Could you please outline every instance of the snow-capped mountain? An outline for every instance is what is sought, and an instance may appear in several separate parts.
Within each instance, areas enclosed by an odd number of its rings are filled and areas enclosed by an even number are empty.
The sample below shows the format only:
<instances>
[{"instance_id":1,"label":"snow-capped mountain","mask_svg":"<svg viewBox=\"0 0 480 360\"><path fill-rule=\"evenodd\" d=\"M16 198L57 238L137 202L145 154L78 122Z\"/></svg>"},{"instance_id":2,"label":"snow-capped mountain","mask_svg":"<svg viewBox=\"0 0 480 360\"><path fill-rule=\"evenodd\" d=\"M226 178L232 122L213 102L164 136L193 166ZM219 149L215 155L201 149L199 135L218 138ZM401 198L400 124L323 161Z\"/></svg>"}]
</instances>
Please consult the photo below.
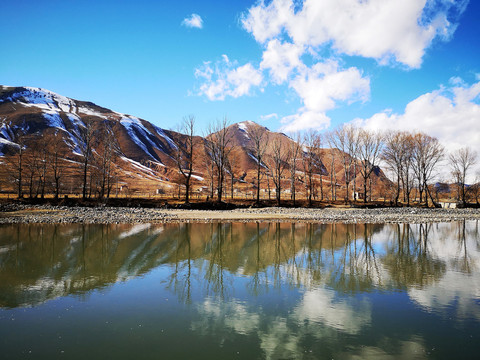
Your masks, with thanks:
<instances>
[{"instance_id":1,"label":"snow-capped mountain","mask_svg":"<svg viewBox=\"0 0 480 360\"><path fill-rule=\"evenodd\" d=\"M113 128L115 135L126 158L136 161L151 161L163 166L170 162L172 150L175 146L167 131L134 116L119 113L99 106L93 103L71 99L45 89L28 87L14 87L0 86L0 153L7 145L15 145L15 134L19 129L28 134L41 133L49 128L60 132L69 144L73 152L78 153L82 145L81 128L85 128L87 122L92 122L98 125L105 121L109 121L116 125Z\"/></svg>"}]
</instances>

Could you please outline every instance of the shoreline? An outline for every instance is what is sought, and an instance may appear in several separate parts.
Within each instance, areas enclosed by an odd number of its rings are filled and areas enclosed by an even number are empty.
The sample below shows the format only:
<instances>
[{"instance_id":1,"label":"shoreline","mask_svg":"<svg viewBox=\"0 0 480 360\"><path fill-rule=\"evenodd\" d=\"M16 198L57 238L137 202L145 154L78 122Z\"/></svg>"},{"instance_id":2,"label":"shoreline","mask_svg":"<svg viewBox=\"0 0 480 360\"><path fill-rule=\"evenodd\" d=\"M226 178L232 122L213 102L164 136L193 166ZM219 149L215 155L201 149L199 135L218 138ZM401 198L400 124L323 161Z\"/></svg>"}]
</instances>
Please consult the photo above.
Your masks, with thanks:
<instances>
[{"instance_id":1,"label":"shoreline","mask_svg":"<svg viewBox=\"0 0 480 360\"><path fill-rule=\"evenodd\" d=\"M134 208L120 207L73 207L42 205L20 205L0 212L0 224L128 224L143 223L234 222L301 222L324 223L433 223L468 220L480 220L480 209L472 209L381 208L369 209L347 208L327 208L323 209L270 207L266 208L248 208L229 210L197 210L175 209Z\"/></svg>"}]
</instances>

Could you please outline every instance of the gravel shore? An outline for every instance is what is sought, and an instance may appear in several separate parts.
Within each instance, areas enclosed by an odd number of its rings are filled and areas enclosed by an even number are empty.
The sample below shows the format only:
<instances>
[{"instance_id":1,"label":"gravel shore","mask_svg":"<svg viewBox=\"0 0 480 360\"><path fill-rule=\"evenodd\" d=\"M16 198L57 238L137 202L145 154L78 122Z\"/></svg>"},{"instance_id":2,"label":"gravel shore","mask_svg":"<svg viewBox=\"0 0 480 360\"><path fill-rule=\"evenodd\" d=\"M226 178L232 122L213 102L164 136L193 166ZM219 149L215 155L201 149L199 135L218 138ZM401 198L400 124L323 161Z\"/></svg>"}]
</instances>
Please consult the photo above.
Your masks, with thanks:
<instances>
[{"instance_id":1,"label":"gravel shore","mask_svg":"<svg viewBox=\"0 0 480 360\"><path fill-rule=\"evenodd\" d=\"M0 208L0 224L25 223L48 223L52 224L63 223L111 224L118 223L156 223L179 222L216 222L220 221L235 222L271 221L276 222L313 222L332 223L336 222L347 223L424 223L443 222L463 220L480 220L480 209L432 209L410 208L387 208L365 209L341 208L314 209L302 208L281 208L277 207L227 210L189 210L138 208L114 207L69 207L44 205L40 206L22 205L7 205Z\"/></svg>"}]
</instances>

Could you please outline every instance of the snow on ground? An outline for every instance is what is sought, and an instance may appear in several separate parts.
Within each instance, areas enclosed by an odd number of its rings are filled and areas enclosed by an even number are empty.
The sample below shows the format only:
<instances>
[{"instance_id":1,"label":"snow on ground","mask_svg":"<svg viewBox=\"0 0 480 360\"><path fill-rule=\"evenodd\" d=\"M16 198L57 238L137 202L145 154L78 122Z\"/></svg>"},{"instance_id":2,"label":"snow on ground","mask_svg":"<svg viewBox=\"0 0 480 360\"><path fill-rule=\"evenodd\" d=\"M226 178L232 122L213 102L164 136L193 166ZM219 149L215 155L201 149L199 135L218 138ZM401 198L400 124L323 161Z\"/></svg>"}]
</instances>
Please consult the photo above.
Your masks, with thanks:
<instances>
[{"instance_id":1,"label":"snow on ground","mask_svg":"<svg viewBox=\"0 0 480 360\"><path fill-rule=\"evenodd\" d=\"M76 128L81 127L85 127L85 125L81 119L77 114L70 113L66 113L66 115L72 123Z\"/></svg>"},{"instance_id":2,"label":"snow on ground","mask_svg":"<svg viewBox=\"0 0 480 360\"><path fill-rule=\"evenodd\" d=\"M7 139L1 138L0 139L0 144L7 145L9 145L19 147L19 145Z\"/></svg>"},{"instance_id":3,"label":"snow on ground","mask_svg":"<svg viewBox=\"0 0 480 360\"><path fill-rule=\"evenodd\" d=\"M158 135L165 139L169 145L170 146L175 149L177 148L176 144L174 143L172 139L165 134L164 130L156 126L154 127Z\"/></svg>"},{"instance_id":4,"label":"snow on ground","mask_svg":"<svg viewBox=\"0 0 480 360\"><path fill-rule=\"evenodd\" d=\"M203 177L195 175L191 175L191 177L201 181L205 180L204 179Z\"/></svg>"},{"instance_id":5,"label":"snow on ground","mask_svg":"<svg viewBox=\"0 0 480 360\"><path fill-rule=\"evenodd\" d=\"M92 109L92 108L84 106L82 106L78 108L78 113L81 113L87 115L96 116L98 117L105 118L105 114L103 114Z\"/></svg>"},{"instance_id":6,"label":"snow on ground","mask_svg":"<svg viewBox=\"0 0 480 360\"><path fill-rule=\"evenodd\" d=\"M243 134L249 141L250 139L250 138L248 134L248 129L247 124L249 123L248 121L244 121L237 124L239 129L240 130L245 134Z\"/></svg>"},{"instance_id":7,"label":"snow on ground","mask_svg":"<svg viewBox=\"0 0 480 360\"><path fill-rule=\"evenodd\" d=\"M44 118L48 121L48 125L52 127L53 127L66 131L65 125L58 112L52 112L48 113L43 113Z\"/></svg>"},{"instance_id":8,"label":"snow on ground","mask_svg":"<svg viewBox=\"0 0 480 360\"><path fill-rule=\"evenodd\" d=\"M0 135L4 137L5 139L9 140L10 138L10 134L8 132L8 125L7 125L3 123L0 128Z\"/></svg>"},{"instance_id":9,"label":"snow on ground","mask_svg":"<svg viewBox=\"0 0 480 360\"><path fill-rule=\"evenodd\" d=\"M131 116L129 117L125 117L120 120L120 122L124 127L127 131L133 141L148 155L155 160L157 158L149 152L145 144L140 140L135 131L135 130L142 134L145 139L149 142L151 146L158 149L158 147L149 137L149 135L152 136L154 135L149 131L145 127L138 118Z\"/></svg>"},{"instance_id":10,"label":"snow on ground","mask_svg":"<svg viewBox=\"0 0 480 360\"><path fill-rule=\"evenodd\" d=\"M66 97L44 89L38 88L29 87L25 87L26 90L14 94L7 99L11 101L20 102L27 106L34 106L42 109L43 110L53 110L67 112L75 112L76 105L74 101Z\"/></svg>"},{"instance_id":11,"label":"snow on ground","mask_svg":"<svg viewBox=\"0 0 480 360\"><path fill-rule=\"evenodd\" d=\"M150 175L155 177L156 179L157 177L154 171L148 167L143 165L140 163L129 158L122 156L121 159L126 162L130 163L133 167L138 169L149 174ZM159 163L158 162L159 165L164 166L163 164Z\"/></svg>"},{"instance_id":12,"label":"snow on ground","mask_svg":"<svg viewBox=\"0 0 480 360\"><path fill-rule=\"evenodd\" d=\"M247 130L248 130L246 125L245 122L241 122L237 124L239 129L245 132L247 132Z\"/></svg>"},{"instance_id":13,"label":"snow on ground","mask_svg":"<svg viewBox=\"0 0 480 360\"><path fill-rule=\"evenodd\" d=\"M258 165L258 160L253 154L249 153L248 154ZM263 167L266 168L267 168L267 167L263 162L259 164Z\"/></svg>"}]
</instances>

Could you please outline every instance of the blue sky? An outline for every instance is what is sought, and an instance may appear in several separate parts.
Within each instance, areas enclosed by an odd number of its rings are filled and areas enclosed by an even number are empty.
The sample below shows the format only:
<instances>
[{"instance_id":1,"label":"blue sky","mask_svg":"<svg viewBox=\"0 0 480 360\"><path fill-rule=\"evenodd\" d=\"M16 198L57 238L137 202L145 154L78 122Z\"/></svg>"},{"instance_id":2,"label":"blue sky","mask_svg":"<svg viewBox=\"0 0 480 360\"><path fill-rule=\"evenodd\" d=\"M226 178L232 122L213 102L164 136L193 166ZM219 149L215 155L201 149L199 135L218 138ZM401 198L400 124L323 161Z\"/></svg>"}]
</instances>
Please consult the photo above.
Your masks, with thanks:
<instances>
[{"instance_id":1,"label":"blue sky","mask_svg":"<svg viewBox=\"0 0 480 360\"><path fill-rule=\"evenodd\" d=\"M379 129L418 129L438 137L452 149L467 144L477 149L480 142L480 21L480 5L478 1L428 0L272 0L261 2L247 0L111 1L17 1L2 2L2 55L0 59L0 83L4 85L42 87L72 98L91 101L114 110L144 118L163 128L174 128L185 115L196 115L199 135L205 131L209 123L226 115L231 123L247 120L259 122L273 130L293 131L311 128L327 130L346 122L355 121L363 126ZM198 23L188 24L194 13Z\"/></svg>"}]
</instances>

